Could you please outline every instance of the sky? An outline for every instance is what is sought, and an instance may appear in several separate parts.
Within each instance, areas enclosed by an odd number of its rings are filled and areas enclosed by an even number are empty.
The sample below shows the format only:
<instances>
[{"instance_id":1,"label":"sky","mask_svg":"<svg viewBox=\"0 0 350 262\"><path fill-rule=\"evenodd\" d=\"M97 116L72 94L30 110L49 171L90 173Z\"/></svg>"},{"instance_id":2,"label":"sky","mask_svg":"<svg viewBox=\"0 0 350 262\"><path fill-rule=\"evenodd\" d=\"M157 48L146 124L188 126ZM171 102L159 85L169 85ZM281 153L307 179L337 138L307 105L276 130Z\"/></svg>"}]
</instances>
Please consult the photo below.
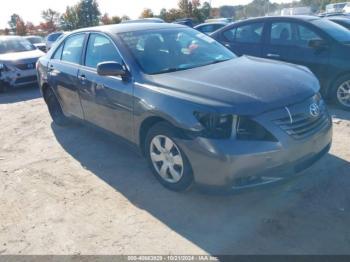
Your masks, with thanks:
<instances>
[{"instance_id":1,"label":"sky","mask_svg":"<svg viewBox=\"0 0 350 262\"><path fill-rule=\"evenodd\" d=\"M79 1L77 0L3 0L1 4L0 13L0 28L8 27L8 22L12 14L15 13L19 14L25 21L30 21L37 25L41 20L41 11L50 8L60 12L64 12L67 5L73 5ZM157 14L163 8L169 9L172 8L177 7L178 0L98 0L99 5L102 13L107 13L112 16L115 15L121 16L125 14L132 18L138 18L138 17L144 8L149 8L153 10L153 12ZM232 5L247 4L253 0L211 0L212 6L214 7L218 7L222 5ZM291 0L275 0L271 2L291 2Z\"/></svg>"}]
</instances>

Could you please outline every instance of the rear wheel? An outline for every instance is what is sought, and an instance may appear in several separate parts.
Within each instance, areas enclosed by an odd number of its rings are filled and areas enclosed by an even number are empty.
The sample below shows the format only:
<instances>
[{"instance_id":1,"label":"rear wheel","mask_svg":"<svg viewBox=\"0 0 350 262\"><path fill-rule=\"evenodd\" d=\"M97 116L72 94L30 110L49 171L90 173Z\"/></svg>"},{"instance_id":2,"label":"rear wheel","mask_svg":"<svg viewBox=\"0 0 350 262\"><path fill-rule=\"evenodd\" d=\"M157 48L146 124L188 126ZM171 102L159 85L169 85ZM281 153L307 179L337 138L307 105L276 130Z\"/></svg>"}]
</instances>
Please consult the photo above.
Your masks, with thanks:
<instances>
[{"instance_id":1,"label":"rear wheel","mask_svg":"<svg viewBox=\"0 0 350 262\"><path fill-rule=\"evenodd\" d=\"M66 126L70 124L70 119L66 117L63 113L61 106L56 96L53 91L49 88L47 88L47 90L45 92L45 100L47 104L50 115L55 124L59 125L60 126Z\"/></svg>"},{"instance_id":2,"label":"rear wheel","mask_svg":"<svg viewBox=\"0 0 350 262\"><path fill-rule=\"evenodd\" d=\"M193 173L189 162L185 154L173 139L179 136L178 135L172 126L164 122L161 122L152 127L149 131L146 138L145 147L146 156L150 167L160 183L167 188L174 191L184 191L190 188L193 183Z\"/></svg>"},{"instance_id":3,"label":"rear wheel","mask_svg":"<svg viewBox=\"0 0 350 262\"><path fill-rule=\"evenodd\" d=\"M345 110L346 110L350 111L350 75L346 75L346 76L341 77L335 81L331 91L331 97L334 103L338 106Z\"/></svg>"}]
</instances>

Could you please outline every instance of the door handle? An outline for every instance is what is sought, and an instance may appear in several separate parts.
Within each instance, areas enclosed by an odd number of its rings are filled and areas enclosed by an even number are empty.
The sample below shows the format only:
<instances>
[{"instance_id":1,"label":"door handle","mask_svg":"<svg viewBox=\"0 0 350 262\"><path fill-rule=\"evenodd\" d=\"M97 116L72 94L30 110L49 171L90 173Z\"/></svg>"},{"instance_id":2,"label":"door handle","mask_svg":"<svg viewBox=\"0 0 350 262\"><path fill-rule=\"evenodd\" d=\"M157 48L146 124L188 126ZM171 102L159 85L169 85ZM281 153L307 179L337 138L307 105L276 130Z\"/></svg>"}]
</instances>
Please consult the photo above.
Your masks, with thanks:
<instances>
[{"instance_id":1,"label":"door handle","mask_svg":"<svg viewBox=\"0 0 350 262\"><path fill-rule=\"evenodd\" d=\"M85 81L86 80L86 76L83 74L79 76L78 75L78 79L81 81Z\"/></svg>"},{"instance_id":2,"label":"door handle","mask_svg":"<svg viewBox=\"0 0 350 262\"><path fill-rule=\"evenodd\" d=\"M277 54L268 53L266 56L270 58L280 58L280 56L281 55Z\"/></svg>"}]
</instances>

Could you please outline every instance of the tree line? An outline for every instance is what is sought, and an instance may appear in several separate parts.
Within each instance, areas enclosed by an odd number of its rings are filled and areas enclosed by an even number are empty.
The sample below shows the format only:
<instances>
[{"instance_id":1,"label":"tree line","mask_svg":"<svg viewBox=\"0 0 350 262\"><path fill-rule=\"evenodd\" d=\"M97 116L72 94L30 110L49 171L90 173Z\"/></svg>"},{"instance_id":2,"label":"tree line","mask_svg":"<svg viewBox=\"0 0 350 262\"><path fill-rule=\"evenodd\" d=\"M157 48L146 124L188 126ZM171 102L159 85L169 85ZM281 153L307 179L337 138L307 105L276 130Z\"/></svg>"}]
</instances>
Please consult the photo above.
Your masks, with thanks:
<instances>
[{"instance_id":1,"label":"tree line","mask_svg":"<svg viewBox=\"0 0 350 262\"><path fill-rule=\"evenodd\" d=\"M147 8L142 11L139 18L146 18L157 17L162 19L167 22L172 22L178 19L185 18L192 18L195 23L200 23L209 18L221 17L232 18L236 20L248 17L264 16L268 13L272 13L283 8L301 6L310 6L316 12L323 10L328 3L342 2L345 0L301 0L286 4L280 4L269 2L272 0L254 0L250 3L246 5L228 6L222 6L218 8L212 8L209 2L202 2L199 0L179 0L177 8L173 8L168 10L163 8L159 14L154 14L152 10ZM17 14L13 14L8 22L9 28L0 30L0 34L8 34L12 33L17 35L40 34L44 35L59 30L69 31L81 28L100 25L101 24L117 24L123 21L131 19L127 15L121 16L110 16L106 13L102 14L99 8L98 0L81 0L73 6L67 6L63 14L51 9L43 10L41 14L43 22L36 26L31 22L26 22Z\"/></svg>"}]
</instances>

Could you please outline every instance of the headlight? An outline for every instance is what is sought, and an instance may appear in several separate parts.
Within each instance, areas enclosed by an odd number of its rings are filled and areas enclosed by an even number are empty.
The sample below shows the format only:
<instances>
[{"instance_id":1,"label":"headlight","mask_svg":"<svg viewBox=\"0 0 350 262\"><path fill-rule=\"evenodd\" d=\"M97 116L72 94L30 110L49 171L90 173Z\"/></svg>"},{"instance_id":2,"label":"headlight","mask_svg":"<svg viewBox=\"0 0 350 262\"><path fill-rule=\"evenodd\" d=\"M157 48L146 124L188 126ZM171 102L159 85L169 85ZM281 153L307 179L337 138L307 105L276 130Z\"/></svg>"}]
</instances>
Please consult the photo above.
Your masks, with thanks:
<instances>
[{"instance_id":1,"label":"headlight","mask_svg":"<svg viewBox=\"0 0 350 262\"><path fill-rule=\"evenodd\" d=\"M16 71L16 68L11 66L5 65L7 64L0 63L0 71L5 71L3 72L12 71Z\"/></svg>"},{"instance_id":2,"label":"headlight","mask_svg":"<svg viewBox=\"0 0 350 262\"><path fill-rule=\"evenodd\" d=\"M195 112L194 115L204 128L201 134L203 136L208 138L219 139L226 139L230 138L232 134L233 126L235 126L237 121L237 116L227 114L211 113L205 113Z\"/></svg>"},{"instance_id":3,"label":"headlight","mask_svg":"<svg viewBox=\"0 0 350 262\"><path fill-rule=\"evenodd\" d=\"M200 135L204 137L215 139L224 139L235 138L239 140L244 140L277 141L277 139L268 131L262 126L253 120L247 117L241 117L234 115L230 114L208 113L203 113L195 112L194 114L195 116L204 128Z\"/></svg>"},{"instance_id":4,"label":"headlight","mask_svg":"<svg viewBox=\"0 0 350 262\"><path fill-rule=\"evenodd\" d=\"M239 117L237 124L236 133L236 138L240 140L250 140L271 141L277 141L277 139L268 131L262 126L258 123L251 119L247 117Z\"/></svg>"}]
</instances>

